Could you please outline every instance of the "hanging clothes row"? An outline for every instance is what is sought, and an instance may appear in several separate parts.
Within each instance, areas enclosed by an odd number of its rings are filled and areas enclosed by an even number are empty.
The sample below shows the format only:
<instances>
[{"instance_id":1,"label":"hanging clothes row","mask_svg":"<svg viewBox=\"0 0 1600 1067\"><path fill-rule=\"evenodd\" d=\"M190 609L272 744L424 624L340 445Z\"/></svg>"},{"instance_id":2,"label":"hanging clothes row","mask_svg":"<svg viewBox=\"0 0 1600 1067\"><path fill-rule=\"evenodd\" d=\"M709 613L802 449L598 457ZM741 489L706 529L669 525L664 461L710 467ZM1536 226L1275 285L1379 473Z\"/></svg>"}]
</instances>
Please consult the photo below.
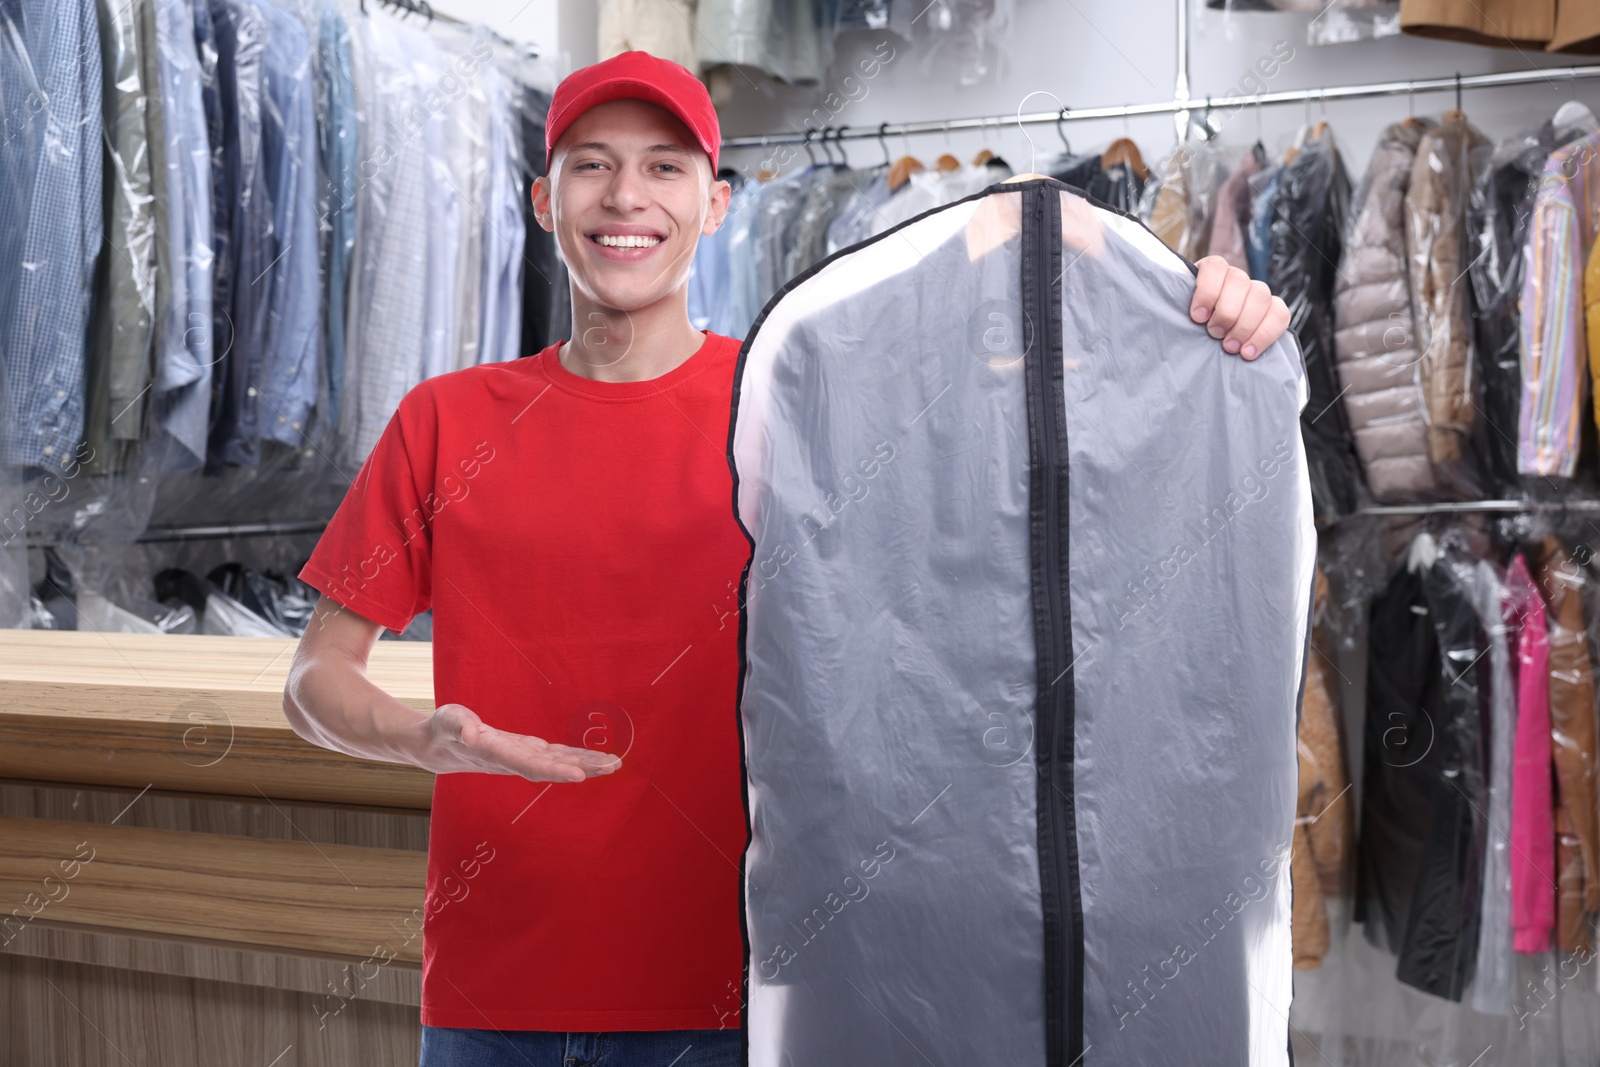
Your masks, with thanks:
<instances>
[{"instance_id":1,"label":"hanging clothes row","mask_svg":"<svg viewBox=\"0 0 1600 1067\"><path fill-rule=\"evenodd\" d=\"M0 440L6 465L56 471L81 458L93 474L123 471L141 441L160 447L163 471L259 466L265 450L314 448L342 464L360 464L403 393L422 378L479 362L505 360L542 346L562 315L553 242L525 212L530 182L542 167L548 72L488 31L439 23L427 27L339 0L24 0L0 13L0 97L9 112L0 154L0 326L8 407Z\"/></svg>"},{"instance_id":2,"label":"hanging clothes row","mask_svg":"<svg viewBox=\"0 0 1600 1067\"><path fill-rule=\"evenodd\" d=\"M713 234L700 240L691 268L688 299L689 315L695 327L740 338L745 335L766 303L782 285L825 256L930 210L1010 177L1012 169L1001 159L986 152L967 165L947 153L930 169L910 155L876 168L858 169L835 163L814 164L783 175L748 180L730 170L720 176L736 184L723 225Z\"/></svg>"},{"instance_id":3,"label":"hanging clothes row","mask_svg":"<svg viewBox=\"0 0 1600 1067\"><path fill-rule=\"evenodd\" d=\"M1591 569L1559 538L1551 534L1525 543L1489 546L1456 530L1417 536L1405 560L1371 604L1355 919L1364 925L1368 941L1394 955L1399 982L1456 1002L1467 994L1476 1012L1509 1014L1517 994L1513 954L1591 953L1594 915L1600 911L1600 810L1597 806L1597 735L1593 656L1600 624Z\"/></svg>"}]
</instances>

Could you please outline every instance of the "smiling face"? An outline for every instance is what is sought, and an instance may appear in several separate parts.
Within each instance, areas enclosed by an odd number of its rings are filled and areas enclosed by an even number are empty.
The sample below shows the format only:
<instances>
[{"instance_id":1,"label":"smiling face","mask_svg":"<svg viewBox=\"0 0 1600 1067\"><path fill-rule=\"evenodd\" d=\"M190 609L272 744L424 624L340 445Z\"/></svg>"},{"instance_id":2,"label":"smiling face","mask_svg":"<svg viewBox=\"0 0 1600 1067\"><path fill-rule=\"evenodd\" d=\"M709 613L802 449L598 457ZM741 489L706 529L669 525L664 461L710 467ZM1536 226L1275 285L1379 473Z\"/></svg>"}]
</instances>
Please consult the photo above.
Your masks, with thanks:
<instances>
[{"instance_id":1,"label":"smiling face","mask_svg":"<svg viewBox=\"0 0 1600 1067\"><path fill-rule=\"evenodd\" d=\"M575 289L602 307L631 312L651 306L685 288L698 237L716 231L727 209L730 187L711 173L709 159L686 126L666 109L639 100L616 100L591 108L565 129L555 147L549 177L537 180L532 194L539 224L555 233Z\"/></svg>"}]
</instances>

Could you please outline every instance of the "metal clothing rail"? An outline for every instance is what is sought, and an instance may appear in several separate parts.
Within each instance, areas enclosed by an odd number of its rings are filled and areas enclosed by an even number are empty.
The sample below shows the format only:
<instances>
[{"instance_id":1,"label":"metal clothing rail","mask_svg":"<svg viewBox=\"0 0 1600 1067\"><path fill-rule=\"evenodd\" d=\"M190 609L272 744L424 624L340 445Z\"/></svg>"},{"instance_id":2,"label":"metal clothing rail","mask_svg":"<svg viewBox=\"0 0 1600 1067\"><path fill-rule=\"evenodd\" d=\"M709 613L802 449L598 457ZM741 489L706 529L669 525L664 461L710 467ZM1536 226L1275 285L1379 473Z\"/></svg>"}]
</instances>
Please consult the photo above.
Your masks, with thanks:
<instances>
[{"instance_id":1,"label":"metal clothing rail","mask_svg":"<svg viewBox=\"0 0 1600 1067\"><path fill-rule=\"evenodd\" d=\"M1575 499L1563 501L1491 500L1401 505L1378 505L1357 509L1345 518L1368 516L1387 517L1420 516L1440 514L1559 512L1600 512L1600 499Z\"/></svg>"},{"instance_id":2,"label":"metal clothing rail","mask_svg":"<svg viewBox=\"0 0 1600 1067\"><path fill-rule=\"evenodd\" d=\"M1261 93L1247 96L1230 94L1223 97L1190 97L1150 103L955 119L881 124L875 127L828 126L821 129L731 137L722 140L722 148L758 148L787 144L806 144L1000 128L1011 125L1040 125L1060 122L1213 111L1222 108L1234 110L1254 106L1320 102L1548 83L1552 85L1600 78L1600 64L1487 74L1465 75Z\"/></svg>"},{"instance_id":3,"label":"metal clothing rail","mask_svg":"<svg viewBox=\"0 0 1600 1067\"><path fill-rule=\"evenodd\" d=\"M327 519L228 524L149 527L134 539L136 543L148 543L220 539L225 538L319 533L327 526ZM29 532L25 538L29 547L42 547L60 542L47 532L36 534Z\"/></svg>"}]
</instances>

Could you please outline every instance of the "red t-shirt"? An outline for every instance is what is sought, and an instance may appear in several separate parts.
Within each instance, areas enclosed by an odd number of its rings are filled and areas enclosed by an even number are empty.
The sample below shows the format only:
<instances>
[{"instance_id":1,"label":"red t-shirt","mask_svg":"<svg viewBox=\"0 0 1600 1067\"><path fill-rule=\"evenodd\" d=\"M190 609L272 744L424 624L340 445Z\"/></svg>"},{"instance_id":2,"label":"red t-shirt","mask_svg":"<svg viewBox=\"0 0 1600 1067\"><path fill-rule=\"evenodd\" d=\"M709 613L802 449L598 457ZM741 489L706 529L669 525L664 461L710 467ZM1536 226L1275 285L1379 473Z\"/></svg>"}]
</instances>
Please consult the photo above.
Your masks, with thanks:
<instances>
[{"instance_id":1,"label":"red t-shirt","mask_svg":"<svg viewBox=\"0 0 1600 1067\"><path fill-rule=\"evenodd\" d=\"M738 863L747 839L736 716L738 579L750 549L735 520L726 448L737 341L710 333L698 351L670 373L649 381L605 384L563 369L553 347L514 362L482 365L425 380L405 396L309 559L300 578L348 608L398 633L415 614L432 606L435 704L461 703L495 727L622 754L620 771L580 783L536 783L511 775L451 773L436 778L430 824L421 1019L431 1026L569 1031L665 1030L737 1026L742 956Z\"/></svg>"}]
</instances>

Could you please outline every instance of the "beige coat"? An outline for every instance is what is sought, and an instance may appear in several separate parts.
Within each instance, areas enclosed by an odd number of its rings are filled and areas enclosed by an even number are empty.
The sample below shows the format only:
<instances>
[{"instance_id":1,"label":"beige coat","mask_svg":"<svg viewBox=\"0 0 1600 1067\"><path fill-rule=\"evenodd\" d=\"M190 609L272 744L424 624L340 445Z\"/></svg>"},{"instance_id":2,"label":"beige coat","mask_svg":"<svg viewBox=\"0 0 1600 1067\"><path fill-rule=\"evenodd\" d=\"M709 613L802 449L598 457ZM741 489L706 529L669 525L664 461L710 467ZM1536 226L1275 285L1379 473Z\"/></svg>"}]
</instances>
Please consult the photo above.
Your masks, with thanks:
<instances>
[{"instance_id":1,"label":"beige coat","mask_svg":"<svg viewBox=\"0 0 1600 1067\"><path fill-rule=\"evenodd\" d=\"M1474 496L1477 491L1465 461L1465 444L1477 420L1479 384L1472 363L1472 325L1469 296L1466 214L1471 188L1488 161L1492 143L1468 123L1462 111L1447 110L1439 126L1424 136L1418 150L1406 199L1406 238L1413 309L1416 317L1419 371L1428 422L1427 445L1436 480L1453 495Z\"/></svg>"},{"instance_id":2,"label":"beige coat","mask_svg":"<svg viewBox=\"0 0 1600 1067\"><path fill-rule=\"evenodd\" d=\"M1405 242L1404 211L1418 145L1433 125L1424 119L1390 125L1380 136L1360 186L1336 284L1335 297L1335 349L1343 402L1369 486L1378 502L1395 503L1423 500L1438 495L1427 445L1427 431Z\"/></svg>"}]
</instances>

